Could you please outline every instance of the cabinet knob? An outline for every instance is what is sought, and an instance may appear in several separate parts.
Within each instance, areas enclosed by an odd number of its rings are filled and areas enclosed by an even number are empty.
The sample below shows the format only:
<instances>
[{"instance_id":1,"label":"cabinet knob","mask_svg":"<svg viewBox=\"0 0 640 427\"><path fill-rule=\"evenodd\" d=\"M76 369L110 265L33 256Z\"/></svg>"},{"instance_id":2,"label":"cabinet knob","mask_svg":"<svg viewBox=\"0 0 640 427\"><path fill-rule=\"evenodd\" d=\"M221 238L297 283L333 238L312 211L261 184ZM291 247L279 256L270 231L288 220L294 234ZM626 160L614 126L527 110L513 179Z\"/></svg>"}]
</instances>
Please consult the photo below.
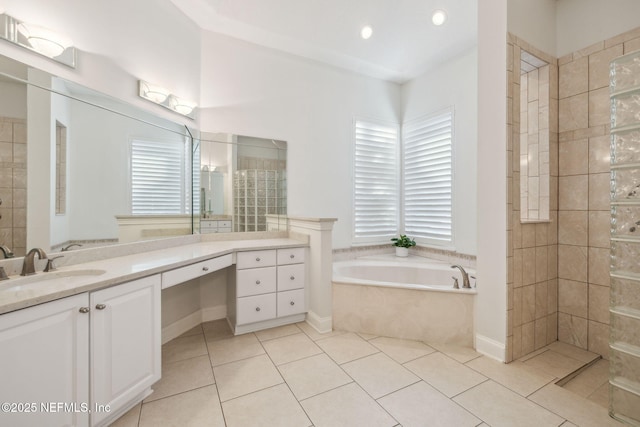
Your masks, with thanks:
<instances>
[{"instance_id":1,"label":"cabinet knob","mask_svg":"<svg viewBox=\"0 0 640 427\"><path fill-rule=\"evenodd\" d=\"M294 306L295 304L294 300L293 302L292 300L290 303L291 306Z\"/></svg>"},{"instance_id":2,"label":"cabinet knob","mask_svg":"<svg viewBox=\"0 0 640 427\"><path fill-rule=\"evenodd\" d=\"M206 267L206 266L201 269L206 272L207 271L209 271L209 267Z\"/></svg>"},{"instance_id":3,"label":"cabinet knob","mask_svg":"<svg viewBox=\"0 0 640 427\"><path fill-rule=\"evenodd\" d=\"M291 259L295 258L295 256L296 255L292 254L290 256Z\"/></svg>"},{"instance_id":4,"label":"cabinet knob","mask_svg":"<svg viewBox=\"0 0 640 427\"><path fill-rule=\"evenodd\" d=\"M258 285L262 282L260 280L256 280L256 285Z\"/></svg>"},{"instance_id":5,"label":"cabinet knob","mask_svg":"<svg viewBox=\"0 0 640 427\"><path fill-rule=\"evenodd\" d=\"M258 262L261 261L260 257L256 257L256 261Z\"/></svg>"},{"instance_id":6,"label":"cabinet knob","mask_svg":"<svg viewBox=\"0 0 640 427\"><path fill-rule=\"evenodd\" d=\"M89 307L81 307L79 310L79 312L84 314L89 313L90 310Z\"/></svg>"},{"instance_id":7,"label":"cabinet knob","mask_svg":"<svg viewBox=\"0 0 640 427\"><path fill-rule=\"evenodd\" d=\"M290 276L290 280L295 280L295 278L292 274L292 276Z\"/></svg>"},{"instance_id":8,"label":"cabinet knob","mask_svg":"<svg viewBox=\"0 0 640 427\"><path fill-rule=\"evenodd\" d=\"M256 312L259 312L261 310L260 307L256 307L255 311L256 309Z\"/></svg>"},{"instance_id":9,"label":"cabinet knob","mask_svg":"<svg viewBox=\"0 0 640 427\"><path fill-rule=\"evenodd\" d=\"M104 310L106 307L106 305L104 304L97 304L95 308L99 310Z\"/></svg>"}]
</instances>

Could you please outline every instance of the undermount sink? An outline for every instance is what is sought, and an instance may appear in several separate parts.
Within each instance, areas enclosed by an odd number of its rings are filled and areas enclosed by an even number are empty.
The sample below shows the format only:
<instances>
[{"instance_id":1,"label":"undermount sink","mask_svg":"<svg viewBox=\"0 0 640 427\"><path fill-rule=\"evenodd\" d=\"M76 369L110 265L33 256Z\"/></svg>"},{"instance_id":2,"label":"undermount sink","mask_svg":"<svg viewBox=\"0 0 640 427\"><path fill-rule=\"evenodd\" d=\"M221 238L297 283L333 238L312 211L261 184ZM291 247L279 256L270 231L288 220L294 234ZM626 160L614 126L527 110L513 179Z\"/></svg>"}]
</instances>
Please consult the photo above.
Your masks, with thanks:
<instances>
[{"instance_id":1,"label":"undermount sink","mask_svg":"<svg viewBox=\"0 0 640 427\"><path fill-rule=\"evenodd\" d=\"M0 290L19 290L22 286L32 284L45 283L52 280L67 279L77 281L76 279L99 276L105 273L105 270L97 269L80 269L76 270L64 270L49 272L40 272L33 275L17 277L13 276L6 280L0 282Z\"/></svg>"}]
</instances>

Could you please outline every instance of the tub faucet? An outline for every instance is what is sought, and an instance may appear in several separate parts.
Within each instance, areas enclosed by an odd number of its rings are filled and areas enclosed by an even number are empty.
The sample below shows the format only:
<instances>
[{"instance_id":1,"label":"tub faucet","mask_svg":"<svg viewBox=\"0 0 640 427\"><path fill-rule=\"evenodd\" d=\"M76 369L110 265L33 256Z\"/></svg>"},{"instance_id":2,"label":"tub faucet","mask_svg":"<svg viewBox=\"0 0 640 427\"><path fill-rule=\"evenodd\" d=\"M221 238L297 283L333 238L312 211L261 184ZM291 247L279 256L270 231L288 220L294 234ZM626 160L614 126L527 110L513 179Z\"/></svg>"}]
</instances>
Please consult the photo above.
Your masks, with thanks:
<instances>
[{"instance_id":1,"label":"tub faucet","mask_svg":"<svg viewBox=\"0 0 640 427\"><path fill-rule=\"evenodd\" d=\"M75 246L80 247L84 246L82 244L74 243L72 244L70 244L62 248L61 251L69 251Z\"/></svg>"},{"instance_id":2,"label":"tub faucet","mask_svg":"<svg viewBox=\"0 0 640 427\"><path fill-rule=\"evenodd\" d=\"M32 248L27 254L24 258L23 268L22 269L21 276L25 276L35 274L35 255L37 254L39 259L47 259L47 255L42 249L38 248Z\"/></svg>"},{"instance_id":3,"label":"tub faucet","mask_svg":"<svg viewBox=\"0 0 640 427\"><path fill-rule=\"evenodd\" d=\"M457 268L460 270L463 280L463 288L471 288L469 278L469 276L463 267L459 265L454 265L450 267L453 268Z\"/></svg>"},{"instance_id":4,"label":"tub faucet","mask_svg":"<svg viewBox=\"0 0 640 427\"><path fill-rule=\"evenodd\" d=\"M1 246L0 244L0 252L1 250L5 258L13 258L14 256L13 252L6 246Z\"/></svg>"}]
</instances>

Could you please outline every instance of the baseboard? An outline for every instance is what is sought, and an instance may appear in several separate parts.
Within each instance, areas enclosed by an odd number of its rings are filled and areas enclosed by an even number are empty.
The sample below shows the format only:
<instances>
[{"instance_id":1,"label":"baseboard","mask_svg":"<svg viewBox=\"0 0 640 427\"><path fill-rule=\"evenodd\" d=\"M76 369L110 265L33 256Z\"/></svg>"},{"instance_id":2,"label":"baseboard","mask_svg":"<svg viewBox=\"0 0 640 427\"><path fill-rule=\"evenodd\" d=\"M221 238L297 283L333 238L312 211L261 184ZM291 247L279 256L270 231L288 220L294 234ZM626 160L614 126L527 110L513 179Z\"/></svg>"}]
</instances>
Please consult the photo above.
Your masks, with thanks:
<instances>
[{"instance_id":1,"label":"baseboard","mask_svg":"<svg viewBox=\"0 0 640 427\"><path fill-rule=\"evenodd\" d=\"M205 322L222 319L226 318L227 314L227 309L226 305L218 305L220 306L209 307L201 309L201 318L202 322Z\"/></svg>"},{"instance_id":2,"label":"baseboard","mask_svg":"<svg viewBox=\"0 0 640 427\"><path fill-rule=\"evenodd\" d=\"M196 311L185 317L173 323L162 328L162 345L196 326L204 322L215 320L224 319L226 316L226 305L221 305L219 306L209 307Z\"/></svg>"},{"instance_id":3,"label":"baseboard","mask_svg":"<svg viewBox=\"0 0 640 427\"><path fill-rule=\"evenodd\" d=\"M311 311L307 312L306 321L309 325L313 327L317 332L322 333L328 333L332 331L332 317L321 317Z\"/></svg>"},{"instance_id":4,"label":"baseboard","mask_svg":"<svg viewBox=\"0 0 640 427\"><path fill-rule=\"evenodd\" d=\"M505 362L505 352L506 348L504 344L489 338L478 334L475 334L475 347L476 351L501 362Z\"/></svg>"}]
</instances>

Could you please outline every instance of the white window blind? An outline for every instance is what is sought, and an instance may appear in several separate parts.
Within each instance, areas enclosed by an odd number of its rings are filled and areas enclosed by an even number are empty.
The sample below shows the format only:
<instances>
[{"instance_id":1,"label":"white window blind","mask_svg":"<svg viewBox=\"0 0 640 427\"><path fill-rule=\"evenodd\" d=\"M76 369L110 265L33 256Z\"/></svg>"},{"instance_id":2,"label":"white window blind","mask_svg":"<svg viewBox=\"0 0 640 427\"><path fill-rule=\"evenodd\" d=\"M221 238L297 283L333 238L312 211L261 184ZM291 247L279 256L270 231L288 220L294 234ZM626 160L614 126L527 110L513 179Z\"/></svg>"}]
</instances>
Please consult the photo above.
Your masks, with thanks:
<instances>
[{"instance_id":1,"label":"white window blind","mask_svg":"<svg viewBox=\"0 0 640 427\"><path fill-rule=\"evenodd\" d=\"M442 245L449 245L453 243L452 226L452 179L453 175L452 160L453 125L453 109L444 111L404 124L403 129L404 212L404 233L427 243Z\"/></svg>"},{"instance_id":2,"label":"white window blind","mask_svg":"<svg viewBox=\"0 0 640 427\"><path fill-rule=\"evenodd\" d=\"M399 198L398 161L398 126L357 120L355 124L354 183L354 242L361 242L386 241L398 233Z\"/></svg>"},{"instance_id":3,"label":"white window blind","mask_svg":"<svg viewBox=\"0 0 640 427\"><path fill-rule=\"evenodd\" d=\"M185 214L190 212L190 195L188 194L190 174L188 172L191 166L188 161L190 146L183 141L160 142L156 141L131 140L131 210L133 215L174 214Z\"/></svg>"}]
</instances>

